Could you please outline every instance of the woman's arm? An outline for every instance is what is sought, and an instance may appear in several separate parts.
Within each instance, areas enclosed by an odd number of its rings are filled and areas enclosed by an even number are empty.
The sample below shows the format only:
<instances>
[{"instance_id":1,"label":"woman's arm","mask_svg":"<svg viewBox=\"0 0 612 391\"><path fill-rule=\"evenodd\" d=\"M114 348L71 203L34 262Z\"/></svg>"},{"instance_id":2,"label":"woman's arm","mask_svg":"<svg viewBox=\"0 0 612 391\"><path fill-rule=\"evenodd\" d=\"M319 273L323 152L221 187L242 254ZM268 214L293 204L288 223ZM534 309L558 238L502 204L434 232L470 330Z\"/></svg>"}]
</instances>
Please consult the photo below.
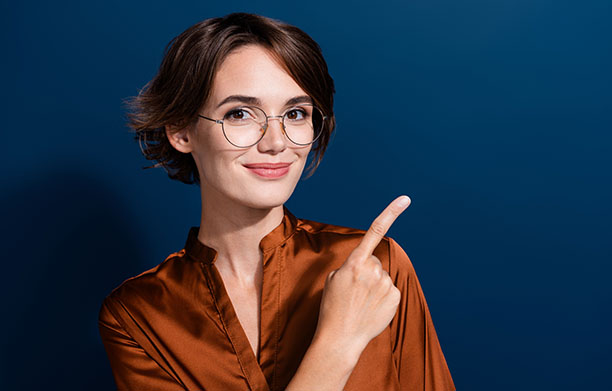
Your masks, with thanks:
<instances>
[{"instance_id":1,"label":"woman's arm","mask_svg":"<svg viewBox=\"0 0 612 391\"><path fill-rule=\"evenodd\" d=\"M307 351L296 373L288 385L285 391L342 391L367 344L387 327L396 313L401 297L400 291L395 287L389 275L382 267L380 260L372 254L394 221L405 209L409 204L407 197L398 197L375 219L360 243L351 253L343 265L328 275L323 292L317 328L311 345Z\"/></svg>"},{"instance_id":2,"label":"woman's arm","mask_svg":"<svg viewBox=\"0 0 612 391\"><path fill-rule=\"evenodd\" d=\"M110 364L118 390L184 391L188 389L178 379L152 359L140 345L136 342L116 319L111 308L107 297L102 305L99 317L99 327L101 338L109 359ZM315 390L319 391L332 390L342 390L357 362L361 353L357 345L352 351L345 346L341 346L339 342L325 339L325 334L318 333L314 338L289 386L286 391Z\"/></svg>"},{"instance_id":3,"label":"woman's arm","mask_svg":"<svg viewBox=\"0 0 612 391\"><path fill-rule=\"evenodd\" d=\"M454 391L455 387L437 336L425 297L413 266L408 256L398 243L389 238L389 248L390 270L391 278L402 294L397 314L390 324L393 357L398 373L398 378L401 390L448 391Z\"/></svg>"},{"instance_id":4,"label":"woman's arm","mask_svg":"<svg viewBox=\"0 0 612 391\"><path fill-rule=\"evenodd\" d=\"M315 337L307 351L296 373L286 388L286 391L339 391L343 389L358 361L361 351L344 349L332 341L327 342Z\"/></svg>"},{"instance_id":5,"label":"woman's arm","mask_svg":"<svg viewBox=\"0 0 612 391\"><path fill-rule=\"evenodd\" d=\"M339 391L343 389L367 344L387 327L396 313L400 300L400 293L378 259L372 253L393 222L406 207L398 204L401 197L391 203L377 218L342 266L328 275L323 292L317 328L311 344L294 376L287 386L286 391ZM164 360L160 356L155 360L129 335L117 320L106 298L101 308L99 319L100 332L111 366L119 390L183 391L187 389L172 372L170 368L162 367Z\"/></svg>"},{"instance_id":6,"label":"woman's arm","mask_svg":"<svg viewBox=\"0 0 612 391\"><path fill-rule=\"evenodd\" d=\"M143 390L166 391L185 391L185 387L180 383L178 379L152 359L138 343L131 337L117 320L109 303L110 298L106 298L101 306L98 323L100 335L109 360L115 381L118 390Z\"/></svg>"}]
</instances>

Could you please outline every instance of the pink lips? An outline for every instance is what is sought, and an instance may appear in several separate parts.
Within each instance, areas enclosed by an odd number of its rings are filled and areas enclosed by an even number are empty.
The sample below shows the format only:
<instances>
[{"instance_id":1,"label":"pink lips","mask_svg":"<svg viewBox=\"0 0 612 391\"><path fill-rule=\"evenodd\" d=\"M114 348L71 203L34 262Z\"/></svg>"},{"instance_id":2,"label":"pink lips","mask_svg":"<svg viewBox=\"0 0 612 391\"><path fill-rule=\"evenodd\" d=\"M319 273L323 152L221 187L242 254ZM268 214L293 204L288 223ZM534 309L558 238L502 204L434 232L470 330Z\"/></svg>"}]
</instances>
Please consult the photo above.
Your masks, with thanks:
<instances>
[{"instance_id":1,"label":"pink lips","mask_svg":"<svg viewBox=\"0 0 612 391\"><path fill-rule=\"evenodd\" d=\"M279 178L285 175L289 172L289 167L292 163L255 163L253 164L245 164L244 166L250 171L259 176L267 178Z\"/></svg>"}]
</instances>

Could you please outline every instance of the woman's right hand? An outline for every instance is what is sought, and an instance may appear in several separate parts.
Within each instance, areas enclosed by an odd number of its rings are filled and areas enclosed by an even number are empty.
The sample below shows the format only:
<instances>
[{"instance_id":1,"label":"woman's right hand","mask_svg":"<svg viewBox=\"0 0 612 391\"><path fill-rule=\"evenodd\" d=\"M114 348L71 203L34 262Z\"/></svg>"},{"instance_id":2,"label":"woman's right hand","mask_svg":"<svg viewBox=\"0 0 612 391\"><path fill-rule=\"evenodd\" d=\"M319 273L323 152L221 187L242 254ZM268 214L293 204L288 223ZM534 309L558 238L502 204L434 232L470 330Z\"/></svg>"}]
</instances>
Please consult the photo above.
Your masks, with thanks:
<instances>
[{"instance_id":1,"label":"woman's right hand","mask_svg":"<svg viewBox=\"0 0 612 391\"><path fill-rule=\"evenodd\" d=\"M400 292L393 284L389 274L383 269L380 260L372 253L397 217L410 205L410 197L400 196L390 203L374 221L358 245L351 253L342 266L328 274L323 293L317 328L314 339L355 354L358 358L369 341L381 333L389 324L395 315L400 299Z\"/></svg>"}]
</instances>

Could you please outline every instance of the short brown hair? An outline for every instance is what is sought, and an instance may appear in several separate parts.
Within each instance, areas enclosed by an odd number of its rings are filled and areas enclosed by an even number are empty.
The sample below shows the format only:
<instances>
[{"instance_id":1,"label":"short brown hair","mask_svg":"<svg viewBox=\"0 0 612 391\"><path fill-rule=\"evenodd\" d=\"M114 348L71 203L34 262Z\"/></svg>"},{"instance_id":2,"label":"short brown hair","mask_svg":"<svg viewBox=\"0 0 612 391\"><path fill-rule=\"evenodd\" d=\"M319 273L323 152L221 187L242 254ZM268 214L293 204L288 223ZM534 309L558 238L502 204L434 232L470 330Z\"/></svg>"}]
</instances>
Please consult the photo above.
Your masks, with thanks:
<instances>
[{"instance_id":1,"label":"short brown hair","mask_svg":"<svg viewBox=\"0 0 612 391\"><path fill-rule=\"evenodd\" d=\"M157 75L135 96L126 100L129 109L128 124L140 146L145 157L158 163L143 168L164 166L170 178L189 184L200 183L197 167L191 154L177 151L168 141L165 131L165 126L171 125L181 129L197 120L198 111L210 96L210 91L217 69L230 52L244 45L256 44L268 49L294 80L313 100L327 118L322 133L313 146L314 157L309 167L313 167L308 176L312 175L319 165L335 127L333 107L334 84L319 46L311 37L297 27L263 16L245 13L233 13L222 17L206 19L192 26L170 41L164 51L164 56Z\"/></svg>"}]
</instances>

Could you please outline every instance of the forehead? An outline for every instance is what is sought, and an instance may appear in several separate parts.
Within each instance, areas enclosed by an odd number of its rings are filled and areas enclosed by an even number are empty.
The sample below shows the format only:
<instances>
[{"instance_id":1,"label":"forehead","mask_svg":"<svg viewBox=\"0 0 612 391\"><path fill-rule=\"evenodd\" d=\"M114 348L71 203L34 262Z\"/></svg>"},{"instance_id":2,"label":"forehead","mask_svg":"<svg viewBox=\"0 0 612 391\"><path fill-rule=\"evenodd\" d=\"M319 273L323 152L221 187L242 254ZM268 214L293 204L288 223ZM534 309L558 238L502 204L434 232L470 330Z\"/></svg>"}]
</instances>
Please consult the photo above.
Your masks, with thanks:
<instances>
[{"instance_id":1,"label":"forehead","mask_svg":"<svg viewBox=\"0 0 612 391\"><path fill-rule=\"evenodd\" d=\"M267 49L257 45L248 45L239 48L228 55L220 65L214 78L210 99L214 109L226 97L232 95L241 95L259 98L266 106L277 107L293 97L307 94L293 79Z\"/></svg>"}]
</instances>

